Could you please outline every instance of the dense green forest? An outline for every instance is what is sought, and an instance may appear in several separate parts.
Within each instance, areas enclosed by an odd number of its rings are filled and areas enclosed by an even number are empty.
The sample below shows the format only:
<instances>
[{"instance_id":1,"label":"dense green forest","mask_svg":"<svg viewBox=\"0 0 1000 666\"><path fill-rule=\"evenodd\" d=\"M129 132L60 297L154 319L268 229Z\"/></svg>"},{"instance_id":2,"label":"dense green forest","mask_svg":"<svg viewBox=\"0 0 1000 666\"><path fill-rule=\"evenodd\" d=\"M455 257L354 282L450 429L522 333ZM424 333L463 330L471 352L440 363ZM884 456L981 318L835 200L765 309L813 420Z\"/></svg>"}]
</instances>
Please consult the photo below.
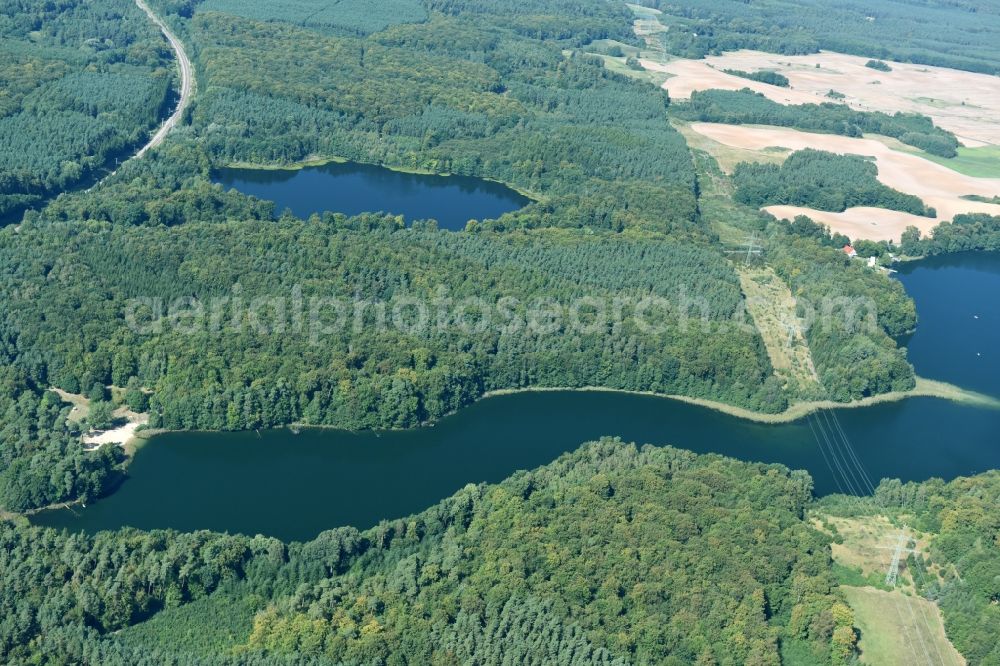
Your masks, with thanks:
<instances>
[{"instance_id":1,"label":"dense green forest","mask_svg":"<svg viewBox=\"0 0 1000 666\"><path fill-rule=\"evenodd\" d=\"M941 607L948 637L971 666L994 664L1000 660L1000 644L996 639L1000 626L1000 610L997 605L1000 594L1000 524L997 517L996 504L1000 491L1000 473L993 471L982 475L946 482L934 479L921 483L902 483L898 480L882 480L873 497L846 503L837 497L826 498L820 503L832 513L844 515L866 511L889 512L897 521L932 534L929 547L916 556L910 554L907 566L921 573L914 577L920 594L935 601Z\"/></svg>"},{"instance_id":2,"label":"dense green forest","mask_svg":"<svg viewBox=\"0 0 1000 666\"><path fill-rule=\"evenodd\" d=\"M5 249L11 284L34 283L45 298L15 298L4 305L2 325L9 331L6 358L37 381L76 391L98 381L123 386L130 380L150 389L153 425L175 428L254 428L299 421L355 427L407 427L440 418L490 390L531 386L603 386L705 397L766 411L782 410L795 397L776 384L760 340L741 310L738 282L697 209L694 167L683 141L666 121L663 93L605 71L601 62L520 33L499 18L507 4L476 4L476 22L463 18L468 8L449 5L425 23L392 26L366 40L305 30L277 21L253 22L174 3L171 19L194 45L201 80L190 131L91 192L63 196L26 221ZM181 296L206 303L231 294L236 284L245 300L302 291L302 298L363 296L388 302L400 295L430 298L441 288L452 298L517 299L523 307L540 298L556 299L564 308L581 295L600 299L660 297L678 302L695 293L707 303L707 323L685 329L677 312L668 313L669 329L652 335L629 323L606 330L533 337L504 331L343 331L316 346L304 334L279 336L240 331L137 334L127 326L128 299L143 296L167 305ZM395 217L319 215L305 225L289 217L272 224L273 206L209 184L212 166L230 161L288 162L319 153L418 168L486 176L538 193L540 201L498 220L480 221L467 235L405 230ZM912 371L885 335L909 330L908 310L893 305L876 332L845 331L823 340L832 394L843 401L913 384ZM576 14L593 35L617 35L621 16L613 6L589 6ZM853 282L863 295L907 302L880 280ZM823 279L809 293L819 301L845 266L831 257ZM521 7L525 23L540 23L561 4ZM852 368L870 379L848 381L839 358L858 357ZM586 234L512 231L552 226L584 228ZM637 229L670 234L665 238L624 231ZM222 30L234 21L241 31Z\"/></svg>"},{"instance_id":3,"label":"dense green forest","mask_svg":"<svg viewBox=\"0 0 1000 666\"><path fill-rule=\"evenodd\" d=\"M951 158L956 156L959 142L953 134L936 126L930 118L922 115L899 113L891 114L875 111L856 111L845 105L835 103L792 105L784 105L768 99L762 94L745 89L740 91L711 90L694 92L689 101L674 104L671 110L672 114L685 120L731 124L754 124L790 127L802 130L837 134L850 137L861 137L867 133L884 135L942 157Z\"/></svg>"},{"instance_id":4,"label":"dense green forest","mask_svg":"<svg viewBox=\"0 0 1000 666\"><path fill-rule=\"evenodd\" d=\"M201 147L217 166L228 162L291 163L319 154L406 168L491 178L536 195L546 202L511 220L517 226L643 226L664 231L681 231L696 226L697 213L694 171L683 138L666 123L667 96L604 69L600 58L562 51L597 38L631 39L626 9L612 5L548 1L543 3L442 3L426 22L392 26L365 39L321 33L279 22L261 22L210 12L199 6L191 19L173 18L192 46L199 71L200 93L190 116ZM566 14L564 4L587 8Z\"/></svg>"},{"instance_id":5,"label":"dense green forest","mask_svg":"<svg viewBox=\"0 0 1000 666\"><path fill-rule=\"evenodd\" d=\"M171 142L87 192L65 193L39 212L28 212L18 232L5 232L0 257L8 268L0 305L2 363L11 365L29 386L84 391L96 383L132 387L132 395L148 400L152 427L250 429L298 421L355 428L409 427L434 421L494 389L591 385L702 397L774 413L800 397L774 378L759 335L743 310L737 277L698 207L699 182L683 137L669 125L664 93L608 71L602 62L575 49L593 38L630 39L629 11L620 6L574 0L429 4L424 19L344 30L307 22L300 13L270 14L264 21L213 11L213 3L163 2L158 6L185 39L199 69L199 98ZM317 155L488 178L534 193L538 202L497 219L470 223L468 233L435 231L434 224L372 214L349 219L333 214L273 222L273 205L211 184L212 168L231 162L290 163ZM819 240L805 241L775 223L757 220L772 231L786 281L819 304L832 288L845 296L872 298L880 307L875 330L854 330L850 325L809 332L829 394L842 401L912 386L914 373L888 336L912 329L912 304L886 280L856 272ZM370 322L322 334L291 319L283 327L253 326L260 312L234 309L263 299L373 301ZM514 304L505 320L484 326L449 325L410 330L399 326L373 326L399 299ZM552 303L564 314L581 297L618 309L618 318L576 328L561 322L551 335L522 330L537 303ZM225 298L229 325L189 329L183 314L134 322L137 298L161 316L179 302L203 309ZM8 507L27 508L67 498L33 478ZM670 302L655 331L643 327L628 309L652 297ZM870 192L869 164L851 162L854 180L842 177L844 202ZM855 122L935 132L918 119L860 114ZM806 176L826 179L823 157Z\"/></svg>"},{"instance_id":6,"label":"dense green forest","mask_svg":"<svg viewBox=\"0 0 1000 666\"><path fill-rule=\"evenodd\" d=\"M127 0L62 0L56 3L33 0L6 0L0 4L0 91L0 220L9 217L19 209L78 182L105 166L110 159L141 141L165 111L173 81L171 55L161 35L140 9Z\"/></svg>"},{"instance_id":7,"label":"dense green forest","mask_svg":"<svg viewBox=\"0 0 1000 666\"><path fill-rule=\"evenodd\" d=\"M276 20L323 31L348 33L364 35L380 31L391 25L422 22L428 18L427 11L419 0L385 0L375 3L364 0L340 0L334 3L327 0L286 0L280 3L263 3L252 0L208 0L203 2L194 3L200 11L214 11L261 20Z\"/></svg>"},{"instance_id":8,"label":"dense green forest","mask_svg":"<svg viewBox=\"0 0 1000 666\"><path fill-rule=\"evenodd\" d=\"M921 237L920 231L914 227L909 227L901 236L901 249L904 254L913 257L929 256L946 253L978 250L985 251L1000 251L1000 217L983 214L965 214L956 216L951 222L944 222L935 227L929 236Z\"/></svg>"},{"instance_id":9,"label":"dense green forest","mask_svg":"<svg viewBox=\"0 0 1000 666\"><path fill-rule=\"evenodd\" d=\"M781 0L757 0L751 3L740 0L639 0L638 4L662 10L661 22L671 28L659 36L669 52L692 58L746 48L792 55L814 53L821 49L875 58L939 66L992 74L1000 72L1000 8L991 0L843 0L833 3L826 0L802 0L792 3Z\"/></svg>"},{"instance_id":10,"label":"dense green forest","mask_svg":"<svg viewBox=\"0 0 1000 666\"><path fill-rule=\"evenodd\" d=\"M274 540L198 532L193 533L121 531L100 533L94 537L69 534L0 521L0 603L4 609L0 621L0 659L5 663L110 664L101 653L98 636L142 621L163 608L171 608L207 596L222 583L243 574L251 562L281 562L286 546ZM155 653L147 657L146 663L168 663ZM139 663L123 659L117 663Z\"/></svg>"},{"instance_id":11,"label":"dense green forest","mask_svg":"<svg viewBox=\"0 0 1000 666\"><path fill-rule=\"evenodd\" d=\"M743 204L760 207L777 204L803 206L826 211L841 212L851 207L866 206L897 210L930 217L936 217L934 210L925 207L919 197L900 192L878 182L878 170L875 163L863 157L854 155L842 155L809 149L792 153L782 165L763 163L739 163L734 170L735 199Z\"/></svg>"},{"instance_id":12,"label":"dense green forest","mask_svg":"<svg viewBox=\"0 0 1000 666\"><path fill-rule=\"evenodd\" d=\"M804 664L847 664L856 638L849 611L834 588L828 539L806 523L805 512L811 500L811 478L780 466L745 463L668 448L642 447L606 440L586 445L544 467L516 475L497 485L470 486L418 515L385 522L363 533L349 527L325 532L311 542L286 544L268 538L126 530L89 537L0 523L0 605L0 658L16 664L42 654L51 663L99 664L348 663L425 664L504 663L625 664L774 664L793 652Z\"/></svg>"},{"instance_id":13,"label":"dense green forest","mask_svg":"<svg viewBox=\"0 0 1000 666\"><path fill-rule=\"evenodd\" d=\"M708 397L767 411L784 409L788 397L768 378L771 370L757 332L745 324L737 275L718 251L642 236L624 237L557 230L463 233L403 228L399 218L370 215L352 219L332 215L306 223L293 219L274 222L186 223L177 227L130 227L100 223L50 223L4 234L0 260L12 269L2 288L12 295L0 306L4 362L15 364L35 380L76 392L97 382L124 386L131 377L155 391L151 399L154 427L244 429L301 421L350 427L409 427L442 417L493 389L533 386L603 386ZM393 322L396 301L418 298L436 319L437 299L459 304L478 298L492 313L489 320L467 313L469 325L450 320L414 331ZM196 299L207 312L215 299L229 298L222 323L190 327L165 316L158 324L143 310L137 325L129 320L131 298L157 301L161 316L176 300ZM312 326L312 304L335 298L353 308L358 294L387 308L387 325L333 326L329 310ZM302 302L299 322L286 317L277 331L270 308L260 314L269 328L256 328L242 318L255 298L282 297L289 307L296 292ZM603 318L571 325L567 309L584 297L603 308ZM527 326L539 303L551 303L559 317L555 330L535 332ZM633 315L642 300L653 297L672 307L651 309L648 317L657 330L645 330Z\"/></svg>"},{"instance_id":14,"label":"dense green forest","mask_svg":"<svg viewBox=\"0 0 1000 666\"><path fill-rule=\"evenodd\" d=\"M94 192L63 196L38 214L28 216L8 259L22 268L13 279L37 281L71 256L101 288L77 291L78 278L67 278L59 292L87 305L70 310L61 296L10 303L5 320L17 342L7 357L39 381L74 388L100 381L122 385L131 377L152 390L153 423L170 427L248 428L300 420L357 427L403 427L438 418L492 389L528 386L606 386L708 397L767 411L782 410L790 398L774 383L760 339L738 311L739 284L698 212L695 170L683 139L666 121L668 100L662 92L608 72L599 59L580 54L571 47L593 37L629 39L628 13L612 5L547 0L540 3L441 3L425 22L392 26L363 40L272 20L264 22L226 16L192 3L164 3L172 22L190 44L199 69L199 96L190 115L191 128L150 158L128 166ZM196 344L172 331L137 337L124 324L129 297L211 299L238 283L246 298L283 294L299 284L311 295L386 297L399 293L429 296L435 288L492 302L504 297L571 299L585 292L607 300L615 296L676 298L684 290L707 299L712 337L678 327L653 337L626 325L601 334L551 336L545 340L516 335L437 333L419 338L396 331L343 335L322 349L306 349L300 337L206 336ZM539 201L497 220L479 221L467 235L399 231L399 220L322 215L305 226L290 218L271 224L272 206L210 185L211 167L229 162L290 163L318 153L404 167L489 177L537 194ZM507 236L513 231L540 227L581 227L598 235L539 233ZM865 382L835 391L843 400L879 391L878 383ZM56 335L48 324L69 312L79 315L68 336ZM905 361L884 380L892 385L913 381ZM575 7L569 33L549 18ZM636 230L669 234L669 239L632 233L617 239L600 234ZM832 347L855 344L855 334L847 331ZM79 227L80 220L109 222L116 227ZM471 285L466 275L484 275L483 284ZM179 230L116 228L163 225Z\"/></svg>"},{"instance_id":15,"label":"dense green forest","mask_svg":"<svg viewBox=\"0 0 1000 666\"><path fill-rule=\"evenodd\" d=\"M65 419L70 407L63 407L59 398L52 392L42 392L32 387L22 372L6 365L0 367L0 510L22 511L65 501L90 501L109 488L122 455L116 447L104 447L96 452L85 452L79 441L80 429Z\"/></svg>"}]
</instances>

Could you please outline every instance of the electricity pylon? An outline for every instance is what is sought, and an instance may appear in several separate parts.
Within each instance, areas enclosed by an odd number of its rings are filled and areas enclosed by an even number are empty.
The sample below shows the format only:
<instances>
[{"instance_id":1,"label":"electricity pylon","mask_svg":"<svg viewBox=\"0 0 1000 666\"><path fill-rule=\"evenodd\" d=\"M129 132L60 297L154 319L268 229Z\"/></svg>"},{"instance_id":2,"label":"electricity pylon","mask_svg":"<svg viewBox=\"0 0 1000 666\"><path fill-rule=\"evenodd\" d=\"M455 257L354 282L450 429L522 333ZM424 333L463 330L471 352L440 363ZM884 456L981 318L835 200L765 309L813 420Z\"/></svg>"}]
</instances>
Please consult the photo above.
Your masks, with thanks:
<instances>
[{"instance_id":1,"label":"electricity pylon","mask_svg":"<svg viewBox=\"0 0 1000 666\"><path fill-rule=\"evenodd\" d=\"M885 584L892 589L896 586L898 580L899 568L903 553L916 553L917 549L910 549L905 547L910 539L901 529L898 535L896 544L893 546L879 546L880 549L893 549L893 554L890 565L885 580Z\"/></svg>"},{"instance_id":2,"label":"electricity pylon","mask_svg":"<svg viewBox=\"0 0 1000 666\"><path fill-rule=\"evenodd\" d=\"M745 266L750 266L752 257L757 256L761 256L763 252L763 246L756 242L756 232L747 237L745 245L739 249L724 251L729 254L746 254L744 262Z\"/></svg>"}]
</instances>

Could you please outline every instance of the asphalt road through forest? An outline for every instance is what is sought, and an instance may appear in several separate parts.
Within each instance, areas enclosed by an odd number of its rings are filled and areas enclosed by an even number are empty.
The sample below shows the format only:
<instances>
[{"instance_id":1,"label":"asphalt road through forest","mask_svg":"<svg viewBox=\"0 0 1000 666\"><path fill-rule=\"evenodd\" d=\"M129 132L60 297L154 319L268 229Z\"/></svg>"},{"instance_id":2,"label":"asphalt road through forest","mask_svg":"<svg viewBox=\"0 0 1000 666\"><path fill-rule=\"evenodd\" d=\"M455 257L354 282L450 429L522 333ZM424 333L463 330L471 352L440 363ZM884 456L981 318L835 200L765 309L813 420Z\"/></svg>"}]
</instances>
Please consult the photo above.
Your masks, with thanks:
<instances>
[{"instance_id":1,"label":"asphalt road through forest","mask_svg":"<svg viewBox=\"0 0 1000 666\"><path fill-rule=\"evenodd\" d=\"M181 82L180 99L174 112L162 125L146 144L136 152L135 157L140 158L148 151L161 144L171 129L178 123L194 92L194 81L193 68L182 43L172 32L169 28L150 8L144 0L136 0L136 3L161 30L175 52L181 75Z\"/></svg>"}]
</instances>

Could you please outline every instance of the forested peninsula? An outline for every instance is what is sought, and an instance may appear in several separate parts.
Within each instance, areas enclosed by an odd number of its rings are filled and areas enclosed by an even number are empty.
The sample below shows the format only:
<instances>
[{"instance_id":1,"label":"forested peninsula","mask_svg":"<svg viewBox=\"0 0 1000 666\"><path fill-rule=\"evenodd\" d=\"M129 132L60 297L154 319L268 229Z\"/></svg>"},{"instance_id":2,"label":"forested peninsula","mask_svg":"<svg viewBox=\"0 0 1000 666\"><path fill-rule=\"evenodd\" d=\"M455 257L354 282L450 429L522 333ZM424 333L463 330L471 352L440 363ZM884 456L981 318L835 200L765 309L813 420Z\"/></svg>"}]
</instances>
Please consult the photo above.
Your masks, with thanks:
<instances>
[{"instance_id":1,"label":"forested peninsula","mask_svg":"<svg viewBox=\"0 0 1000 666\"><path fill-rule=\"evenodd\" d=\"M454 5L432 6L428 20L372 27L367 39L342 26L308 30L229 5L164 3L167 20L190 45L199 73L199 92L187 127L171 143L90 192L64 196L25 221L6 249L22 280L41 279L59 295L7 304L7 323L17 333L7 358L34 378L73 391L101 382L124 387L131 378L152 391L153 425L174 428L254 428L296 421L352 427L409 427L445 414L490 390L531 386L603 386L705 397L763 411L779 411L798 397L775 384L759 337L741 314L737 276L721 249L712 222L699 213L695 167L682 137L665 121L668 96L605 69L599 60L571 50L593 38L635 39L622 7L587 4L568 25L550 17L569 7L514 7L490 2L471 9ZM195 345L170 332L138 336L127 329L124 313L130 296L208 300L239 284L247 300L301 284L305 295L430 295L439 286L454 297L571 299L583 285L607 295L660 296L676 300L683 289L706 297L709 337L674 326L654 337L626 326L609 336L560 335L547 340L505 339L501 332L473 335L457 332L405 341L368 335L343 338L311 351L292 339L204 339ZM292 162L323 155L495 179L538 194L539 201L497 220L478 220L465 235L402 229L399 220L370 216L350 220L331 214L304 224L286 218L273 225L269 205L209 184L212 167L232 162ZM888 337L913 327L912 307L895 285L852 269L843 259L814 245L794 261L831 281L845 265L861 293L877 297L883 330L828 338L832 373L839 346L869 345L865 356L878 383L827 387L840 400L912 386L912 374ZM75 275L56 287L64 263L72 263L104 286L75 297L95 303L70 310L57 302L86 281ZM35 322L72 313L81 317L74 326L37 328ZM172 343L225 360L207 365L200 352L170 353ZM350 266L357 255L357 268L331 272L323 263ZM640 349L646 360L638 366L625 360ZM470 274L490 276L477 284L457 277ZM51 338L58 329L74 332L65 340ZM224 18L215 8L246 15ZM386 257L373 272L371 258Z\"/></svg>"}]
</instances>

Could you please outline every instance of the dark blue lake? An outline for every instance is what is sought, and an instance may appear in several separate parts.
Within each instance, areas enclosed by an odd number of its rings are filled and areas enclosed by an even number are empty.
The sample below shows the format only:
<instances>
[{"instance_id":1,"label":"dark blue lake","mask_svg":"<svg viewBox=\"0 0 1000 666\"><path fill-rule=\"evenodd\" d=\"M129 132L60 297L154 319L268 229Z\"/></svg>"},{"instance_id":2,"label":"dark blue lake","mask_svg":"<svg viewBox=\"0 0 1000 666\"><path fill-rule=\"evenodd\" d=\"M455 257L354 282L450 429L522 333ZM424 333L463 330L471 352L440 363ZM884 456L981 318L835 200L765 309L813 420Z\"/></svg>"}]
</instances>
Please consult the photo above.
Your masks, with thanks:
<instances>
[{"instance_id":1,"label":"dark blue lake","mask_svg":"<svg viewBox=\"0 0 1000 666\"><path fill-rule=\"evenodd\" d=\"M230 168L217 170L213 175L214 181L226 187L276 203L276 215L288 209L299 218L308 218L312 213L335 212L353 215L365 212L384 212L403 216L409 221L420 219L436 219L440 229L462 230L470 219L493 219L531 203L530 199L499 183L463 176L444 176L404 173L376 166L348 162L306 167L295 170L277 170Z\"/></svg>"},{"instance_id":2,"label":"dark blue lake","mask_svg":"<svg viewBox=\"0 0 1000 666\"><path fill-rule=\"evenodd\" d=\"M501 481L516 470L540 466L587 441L608 435L639 443L668 444L702 453L717 453L745 460L780 463L812 474L817 494L851 490L829 464L815 431L825 432L832 438L842 428L839 455L854 456L874 483L885 476L917 481L936 476L947 479L1000 467L1000 410L980 408L932 398L916 398L862 408L830 410L792 423L770 425L748 422L709 409L657 397L593 392L520 393L481 401L429 428L379 433L308 429L297 436L285 429L256 433L171 433L154 438L138 452L129 469L129 478L116 493L81 510L47 512L32 519L41 524L92 531L130 525L143 528L212 529L301 540L338 525L372 526L381 519L403 516L423 509L470 483ZM907 342L917 373L1000 397L1000 254L956 256L907 266L898 276L916 301L920 320L918 330Z\"/></svg>"},{"instance_id":3,"label":"dark blue lake","mask_svg":"<svg viewBox=\"0 0 1000 666\"><path fill-rule=\"evenodd\" d=\"M1000 254L978 253L962 253L927 259L903 267L898 276L908 291L916 300L919 320L917 333L902 342L908 349L911 362L922 376L943 380L974 390L1000 397L1000 258Z\"/></svg>"}]
</instances>

